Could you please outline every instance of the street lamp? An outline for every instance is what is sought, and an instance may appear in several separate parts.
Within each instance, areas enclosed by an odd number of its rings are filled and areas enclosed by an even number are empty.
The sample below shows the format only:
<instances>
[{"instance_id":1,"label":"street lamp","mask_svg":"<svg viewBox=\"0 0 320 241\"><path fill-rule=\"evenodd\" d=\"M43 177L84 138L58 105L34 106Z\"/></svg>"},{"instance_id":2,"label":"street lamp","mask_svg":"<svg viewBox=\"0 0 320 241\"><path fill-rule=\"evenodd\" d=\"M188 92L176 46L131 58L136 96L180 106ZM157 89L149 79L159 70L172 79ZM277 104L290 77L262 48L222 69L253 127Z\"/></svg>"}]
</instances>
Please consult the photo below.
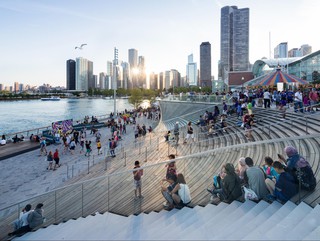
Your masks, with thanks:
<instances>
[{"instance_id":1,"label":"street lamp","mask_svg":"<svg viewBox=\"0 0 320 241\"><path fill-rule=\"evenodd\" d=\"M241 92L243 95L244 83L244 77L242 77L241 80L242 85Z\"/></svg>"}]
</instances>

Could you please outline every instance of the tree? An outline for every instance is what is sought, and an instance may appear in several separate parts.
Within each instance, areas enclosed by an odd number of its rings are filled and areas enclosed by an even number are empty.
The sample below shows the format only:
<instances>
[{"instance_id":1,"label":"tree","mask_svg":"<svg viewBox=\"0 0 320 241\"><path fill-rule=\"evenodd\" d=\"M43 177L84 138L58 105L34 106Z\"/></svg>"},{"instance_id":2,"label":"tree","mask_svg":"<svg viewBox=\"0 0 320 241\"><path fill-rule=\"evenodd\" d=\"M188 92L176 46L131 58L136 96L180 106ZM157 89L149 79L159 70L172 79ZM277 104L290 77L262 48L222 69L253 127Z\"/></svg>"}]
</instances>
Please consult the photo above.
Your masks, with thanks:
<instances>
[{"instance_id":1,"label":"tree","mask_svg":"<svg viewBox=\"0 0 320 241\"><path fill-rule=\"evenodd\" d=\"M137 89L133 89L129 92L131 92L131 94L128 100L130 104L134 105L134 108L137 108L143 101L143 94L141 90L136 88Z\"/></svg>"}]
</instances>

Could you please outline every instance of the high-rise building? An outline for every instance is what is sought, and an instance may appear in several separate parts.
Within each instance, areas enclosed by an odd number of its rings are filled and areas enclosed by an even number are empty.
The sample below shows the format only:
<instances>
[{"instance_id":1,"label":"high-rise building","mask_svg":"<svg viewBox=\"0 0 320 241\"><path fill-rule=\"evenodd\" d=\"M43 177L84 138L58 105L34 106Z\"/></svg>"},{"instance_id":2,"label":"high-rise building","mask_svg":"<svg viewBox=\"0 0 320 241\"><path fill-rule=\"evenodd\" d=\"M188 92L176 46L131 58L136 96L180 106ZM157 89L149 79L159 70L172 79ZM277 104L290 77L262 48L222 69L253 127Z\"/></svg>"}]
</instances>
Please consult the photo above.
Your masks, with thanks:
<instances>
[{"instance_id":1,"label":"high-rise building","mask_svg":"<svg viewBox=\"0 0 320 241\"><path fill-rule=\"evenodd\" d=\"M208 42L202 42L200 46L200 86L203 87L210 87L212 86L211 81L211 44Z\"/></svg>"},{"instance_id":2,"label":"high-rise building","mask_svg":"<svg viewBox=\"0 0 320 241\"><path fill-rule=\"evenodd\" d=\"M300 57L301 55L301 53L299 49L298 48L294 48L288 51L288 57Z\"/></svg>"},{"instance_id":3,"label":"high-rise building","mask_svg":"<svg viewBox=\"0 0 320 241\"><path fill-rule=\"evenodd\" d=\"M131 68L137 68L138 66L138 51L135 49L129 49L128 52L128 61L130 65Z\"/></svg>"},{"instance_id":4,"label":"high-rise building","mask_svg":"<svg viewBox=\"0 0 320 241\"><path fill-rule=\"evenodd\" d=\"M76 90L83 91L87 91L88 89L88 76L89 78L88 71L88 60L84 58L80 57L78 58L76 58Z\"/></svg>"},{"instance_id":5,"label":"high-rise building","mask_svg":"<svg viewBox=\"0 0 320 241\"><path fill-rule=\"evenodd\" d=\"M301 54L301 56L304 56L309 54L312 53L312 47L310 45L306 44L305 44L301 46L299 50Z\"/></svg>"},{"instance_id":6,"label":"high-rise building","mask_svg":"<svg viewBox=\"0 0 320 241\"><path fill-rule=\"evenodd\" d=\"M92 89L96 88L96 84L95 79L93 73L93 63L92 61L88 61L88 89L90 88L94 88Z\"/></svg>"},{"instance_id":7,"label":"high-rise building","mask_svg":"<svg viewBox=\"0 0 320 241\"><path fill-rule=\"evenodd\" d=\"M149 85L150 87L148 88L155 90L155 89L159 89L158 82L158 75L153 72L151 74L150 72L149 79Z\"/></svg>"},{"instance_id":8,"label":"high-rise building","mask_svg":"<svg viewBox=\"0 0 320 241\"><path fill-rule=\"evenodd\" d=\"M14 82L14 92L17 93L19 92L19 83L18 82Z\"/></svg>"},{"instance_id":9,"label":"high-rise building","mask_svg":"<svg viewBox=\"0 0 320 241\"><path fill-rule=\"evenodd\" d=\"M221 9L221 22L220 49L219 76L220 79L225 80L228 76L228 72L233 71L248 71L250 67L249 64L249 8L238 9L237 6L226 6Z\"/></svg>"},{"instance_id":10,"label":"high-rise building","mask_svg":"<svg viewBox=\"0 0 320 241\"><path fill-rule=\"evenodd\" d=\"M274 48L274 57L275 59L280 58L287 58L288 56L288 44L287 42L283 42L279 44Z\"/></svg>"},{"instance_id":11,"label":"high-rise building","mask_svg":"<svg viewBox=\"0 0 320 241\"><path fill-rule=\"evenodd\" d=\"M66 89L69 90L76 90L76 61L69 59L66 63Z\"/></svg>"},{"instance_id":12,"label":"high-rise building","mask_svg":"<svg viewBox=\"0 0 320 241\"><path fill-rule=\"evenodd\" d=\"M198 79L197 74L197 63L193 62L193 54L189 54L191 55L188 55L188 63L186 67L186 72L187 82L189 86L197 86L198 82L197 84Z\"/></svg>"},{"instance_id":13,"label":"high-rise building","mask_svg":"<svg viewBox=\"0 0 320 241\"><path fill-rule=\"evenodd\" d=\"M135 87L142 88L146 88L146 74L145 61L145 57L143 56L139 56L138 59L138 77L137 86Z\"/></svg>"},{"instance_id":14,"label":"high-rise building","mask_svg":"<svg viewBox=\"0 0 320 241\"><path fill-rule=\"evenodd\" d=\"M99 88L102 89L107 89L106 84L105 86L106 73L102 72L100 72L99 75Z\"/></svg>"},{"instance_id":15,"label":"high-rise building","mask_svg":"<svg viewBox=\"0 0 320 241\"><path fill-rule=\"evenodd\" d=\"M122 80L121 85L120 87L125 89L129 89L128 88L130 81L130 64L126 62L122 62L121 66L122 68Z\"/></svg>"}]
</instances>

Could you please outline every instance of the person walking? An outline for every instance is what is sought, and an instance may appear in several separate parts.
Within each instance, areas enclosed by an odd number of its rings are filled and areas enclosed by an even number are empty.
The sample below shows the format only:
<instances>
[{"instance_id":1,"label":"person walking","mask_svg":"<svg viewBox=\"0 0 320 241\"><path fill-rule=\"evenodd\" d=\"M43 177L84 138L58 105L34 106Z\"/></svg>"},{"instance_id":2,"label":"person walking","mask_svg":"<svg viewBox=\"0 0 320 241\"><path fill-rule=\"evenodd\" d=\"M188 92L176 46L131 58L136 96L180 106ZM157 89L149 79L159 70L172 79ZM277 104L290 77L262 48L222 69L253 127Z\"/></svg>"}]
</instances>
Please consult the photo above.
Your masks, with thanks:
<instances>
[{"instance_id":1,"label":"person walking","mask_svg":"<svg viewBox=\"0 0 320 241\"><path fill-rule=\"evenodd\" d=\"M54 170L58 169L56 168L59 167L62 165L58 162L60 161L58 149L56 149L53 155L53 158L55 162L53 169Z\"/></svg>"},{"instance_id":2,"label":"person walking","mask_svg":"<svg viewBox=\"0 0 320 241\"><path fill-rule=\"evenodd\" d=\"M184 144L186 144L188 140L189 139L191 138L194 142L194 136L193 131L192 124L189 120L187 127L187 133L186 137L184 141Z\"/></svg>"},{"instance_id":3,"label":"person walking","mask_svg":"<svg viewBox=\"0 0 320 241\"><path fill-rule=\"evenodd\" d=\"M178 145L179 139L179 124L178 120L175 124L173 133L175 137L176 145Z\"/></svg>"},{"instance_id":4,"label":"person walking","mask_svg":"<svg viewBox=\"0 0 320 241\"><path fill-rule=\"evenodd\" d=\"M135 187L134 192L135 198L133 199L137 200L139 198L143 198L143 196L141 194L142 181L141 178L143 174L143 169L138 169L140 170L133 171L134 181L134 185ZM135 161L134 165L134 169L136 169L140 168L140 163L139 161Z\"/></svg>"},{"instance_id":5,"label":"person walking","mask_svg":"<svg viewBox=\"0 0 320 241\"><path fill-rule=\"evenodd\" d=\"M101 149L101 143L100 139L99 139L96 144L97 145L98 155L102 154Z\"/></svg>"}]
</instances>

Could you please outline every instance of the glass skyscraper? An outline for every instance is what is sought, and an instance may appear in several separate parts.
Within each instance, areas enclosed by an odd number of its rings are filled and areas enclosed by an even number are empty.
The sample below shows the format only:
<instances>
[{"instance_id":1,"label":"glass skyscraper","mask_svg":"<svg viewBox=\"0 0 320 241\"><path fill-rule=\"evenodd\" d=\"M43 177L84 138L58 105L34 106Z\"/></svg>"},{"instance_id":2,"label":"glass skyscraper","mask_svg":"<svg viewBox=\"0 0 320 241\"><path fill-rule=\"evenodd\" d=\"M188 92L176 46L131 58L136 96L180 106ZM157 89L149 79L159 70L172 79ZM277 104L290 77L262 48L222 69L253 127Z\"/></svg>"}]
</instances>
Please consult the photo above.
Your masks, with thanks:
<instances>
[{"instance_id":1,"label":"glass skyscraper","mask_svg":"<svg viewBox=\"0 0 320 241\"><path fill-rule=\"evenodd\" d=\"M250 67L249 64L249 8L238 9L237 6L226 6L221 9L221 20L220 53L219 76L220 79L225 80L228 76L228 72L233 71L248 71Z\"/></svg>"},{"instance_id":2,"label":"glass skyscraper","mask_svg":"<svg viewBox=\"0 0 320 241\"><path fill-rule=\"evenodd\" d=\"M193 62L193 54L190 54L188 57L188 61L187 68L186 73L187 71L187 81L190 87L191 86L197 86L197 63Z\"/></svg>"},{"instance_id":3,"label":"glass skyscraper","mask_svg":"<svg viewBox=\"0 0 320 241\"><path fill-rule=\"evenodd\" d=\"M211 79L211 44L208 42L202 42L200 46L200 86L203 87L210 87L212 86Z\"/></svg>"}]
</instances>

